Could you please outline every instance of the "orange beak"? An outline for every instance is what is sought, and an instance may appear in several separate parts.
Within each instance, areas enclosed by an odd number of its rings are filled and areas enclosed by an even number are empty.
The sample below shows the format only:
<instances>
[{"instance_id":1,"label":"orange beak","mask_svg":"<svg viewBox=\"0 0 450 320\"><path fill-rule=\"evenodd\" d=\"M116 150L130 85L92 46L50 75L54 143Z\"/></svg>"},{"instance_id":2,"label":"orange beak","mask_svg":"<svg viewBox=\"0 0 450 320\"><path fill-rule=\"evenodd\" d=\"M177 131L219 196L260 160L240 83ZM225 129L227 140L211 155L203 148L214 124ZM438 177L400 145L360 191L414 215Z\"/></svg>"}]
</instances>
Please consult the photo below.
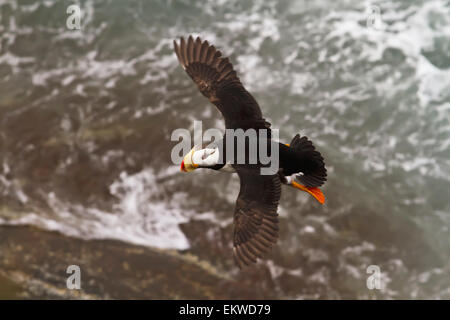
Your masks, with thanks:
<instances>
[{"instance_id":1,"label":"orange beak","mask_svg":"<svg viewBox=\"0 0 450 320\"><path fill-rule=\"evenodd\" d=\"M180 171L187 172L187 171L185 167L184 161L184 159L181 163Z\"/></svg>"},{"instance_id":2,"label":"orange beak","mask_svg":"<svg viewBox=\"0 0 450 320\"><path fill-rule=\"evenodd\" d=\"M301 190L306 192L313 196L319 203L324 204L325 200L325 197L323 193L319 188L315 187L307 187L298 183L294 181L290 184L294 187Z\"/></svg>"},{"instance_id":3,"label":"orange beak","mask_svg":"<svg viewBox=\"0 0 450 320\"><path fill-rule=\"evenodd\" d=\"M181 163L180 171L186 172L190 172L198 168L198 165L194 163L193 164L192 158L194 151L195 153L195 148L194 148L185 156Z\"/></svg>"}]
</instances>

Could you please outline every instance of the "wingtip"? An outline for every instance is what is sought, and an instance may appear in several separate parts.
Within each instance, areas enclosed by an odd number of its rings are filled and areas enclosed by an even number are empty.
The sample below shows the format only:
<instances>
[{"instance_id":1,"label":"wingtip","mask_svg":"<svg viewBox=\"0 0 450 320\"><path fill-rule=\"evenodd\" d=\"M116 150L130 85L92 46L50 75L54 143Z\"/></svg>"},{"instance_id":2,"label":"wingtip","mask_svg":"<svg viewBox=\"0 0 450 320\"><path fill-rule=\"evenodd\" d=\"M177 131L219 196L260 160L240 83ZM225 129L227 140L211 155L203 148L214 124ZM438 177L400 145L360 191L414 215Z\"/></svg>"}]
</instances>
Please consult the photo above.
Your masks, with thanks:
<instances>
[{"instance_id":1,"label":"wingtip","mask_svg":"<svg viewBox=\"0 0 450 320\"><path fill-rule=\"evenodd\" d=\"M177 43L175 39L173 41L173 48L175 52L177 55L178 57L179 55L179 48Z\"/></svg>"}]
</instances>

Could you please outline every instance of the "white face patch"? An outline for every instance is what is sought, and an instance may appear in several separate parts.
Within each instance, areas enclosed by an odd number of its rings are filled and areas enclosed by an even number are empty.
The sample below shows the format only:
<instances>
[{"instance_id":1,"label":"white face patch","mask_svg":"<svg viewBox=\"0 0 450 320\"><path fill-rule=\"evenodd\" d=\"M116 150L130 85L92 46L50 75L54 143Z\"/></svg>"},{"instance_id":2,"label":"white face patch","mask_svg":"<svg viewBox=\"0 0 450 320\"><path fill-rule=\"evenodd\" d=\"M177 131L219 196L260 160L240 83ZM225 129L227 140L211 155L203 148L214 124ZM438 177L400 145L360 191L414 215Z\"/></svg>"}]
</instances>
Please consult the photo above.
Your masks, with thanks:
<instances>
[{"instance_id":1,"label":"white face patch","mask_svg":"<svg viewBox=\"0 0 450 320\"><path fill-rule=\"evenodd\" d=\"M206 148L194 152L192 156L192 162L200 166L209 167L211 167L217 165L219 161L219 148ZM234 168L228 163L227 163L220 169L218 170L222 171L229 172L231 173L236 172Z\"/></svg>"},{"instance_id":2,"label":"white face patch","mask_svg":"<svg viewBox=\"0 0 450 320\"><path fill-rule=\"evenodd\" d=\"M206 148L194 152L193 156L192 154L192 162L198 165L201 166L211 167L219 163L219 152L218 148L213 149L211 148Z\"/></svg>"}]
</instances>

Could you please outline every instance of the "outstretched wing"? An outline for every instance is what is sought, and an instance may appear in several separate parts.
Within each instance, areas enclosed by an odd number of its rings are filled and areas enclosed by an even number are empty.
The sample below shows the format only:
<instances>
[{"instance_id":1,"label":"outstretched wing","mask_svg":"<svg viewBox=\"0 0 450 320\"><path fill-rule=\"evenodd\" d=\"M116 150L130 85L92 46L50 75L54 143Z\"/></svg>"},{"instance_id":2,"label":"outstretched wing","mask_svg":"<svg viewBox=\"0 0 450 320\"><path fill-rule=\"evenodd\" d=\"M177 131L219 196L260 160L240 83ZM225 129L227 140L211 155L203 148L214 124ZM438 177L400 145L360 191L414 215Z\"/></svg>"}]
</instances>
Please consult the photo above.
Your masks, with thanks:
<instances>
[{"instance_id":1,"label":"outstretched wing","mask_svg":"<svg viewBox=\"0 0 450 320\"><path fill-rule=\"evenodd\" d=\"M239 175L240 181L240 192L236 204L234 216L234 247L233 252L235 260L240 268L244 266L257 262L257 258L261 258L269 251L276 242L278 237L278 217L277 210L278 204L281 194L281 183L278 174L272 175L260 175L260 166L237 165L233 165Z\"/></svg>"},{"instance_id":2,"label":"outstretched wing","mask_svg":"<svg viewBox=\"0 0 450 320\"><path fill-rule=\"evenodd\" d=\"M241 128L245 130L250 128L259 129L268 129L271 124L263 119L259 105L249 92L244 88L236 74L234 69L228 58L221 57L221 52L211 45L206 41L202 42L198 36L195 41L190 35L187 42L181 37L179 46L174 40L174 49L182 66L188 74L198 86L202 94L215 104L225 119L226 128L234 129Z\"/></svg>"}]
</instances>

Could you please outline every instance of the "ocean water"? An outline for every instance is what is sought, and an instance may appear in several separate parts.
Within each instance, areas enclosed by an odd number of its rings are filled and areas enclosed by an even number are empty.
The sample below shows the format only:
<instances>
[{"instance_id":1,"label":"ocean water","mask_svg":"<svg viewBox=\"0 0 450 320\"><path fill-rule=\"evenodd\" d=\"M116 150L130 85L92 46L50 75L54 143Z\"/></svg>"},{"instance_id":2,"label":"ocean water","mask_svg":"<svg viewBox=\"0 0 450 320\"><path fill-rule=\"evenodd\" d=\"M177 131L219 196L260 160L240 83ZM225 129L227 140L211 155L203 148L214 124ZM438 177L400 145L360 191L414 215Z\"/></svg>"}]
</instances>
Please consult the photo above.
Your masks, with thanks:
<instances>
[{"instance_id":1,"label":"ocean water","mask_svg":"<svg viewBox=\"0 0 450 320\"><path fill-rule=\"evenodd\" d=\"M328 201L322 206L298 191L284 189L280 203L280 240L270 256L255 268L256 280L281 298L450 299L450 0L361 1L357 0L325 1L189 1L99 0L75 1L81 9L81 30L71 30L66 26L67 8L73 1L30 1L0 0L0 223L7 225L31 225L81 239L116 239L129 243L190 253L231 277L239 273L232 260L232 217L239 184L238 177L212 171L179 172L179 165L171 163L170 151L177 142L169 140L175 128L193 129L194 120L203 120L203 129L225 127L217 110L203 97L179 65L172 48L173 39L192 34L213 43L232 61L245 87L255 96L272 127L280 129L280 139L287 143L297 132L310 138L325 158L329 179L323 189ZM381 269L381 289L369 290L366 285L370 264Z\"/></svg>"}]
</instances>

